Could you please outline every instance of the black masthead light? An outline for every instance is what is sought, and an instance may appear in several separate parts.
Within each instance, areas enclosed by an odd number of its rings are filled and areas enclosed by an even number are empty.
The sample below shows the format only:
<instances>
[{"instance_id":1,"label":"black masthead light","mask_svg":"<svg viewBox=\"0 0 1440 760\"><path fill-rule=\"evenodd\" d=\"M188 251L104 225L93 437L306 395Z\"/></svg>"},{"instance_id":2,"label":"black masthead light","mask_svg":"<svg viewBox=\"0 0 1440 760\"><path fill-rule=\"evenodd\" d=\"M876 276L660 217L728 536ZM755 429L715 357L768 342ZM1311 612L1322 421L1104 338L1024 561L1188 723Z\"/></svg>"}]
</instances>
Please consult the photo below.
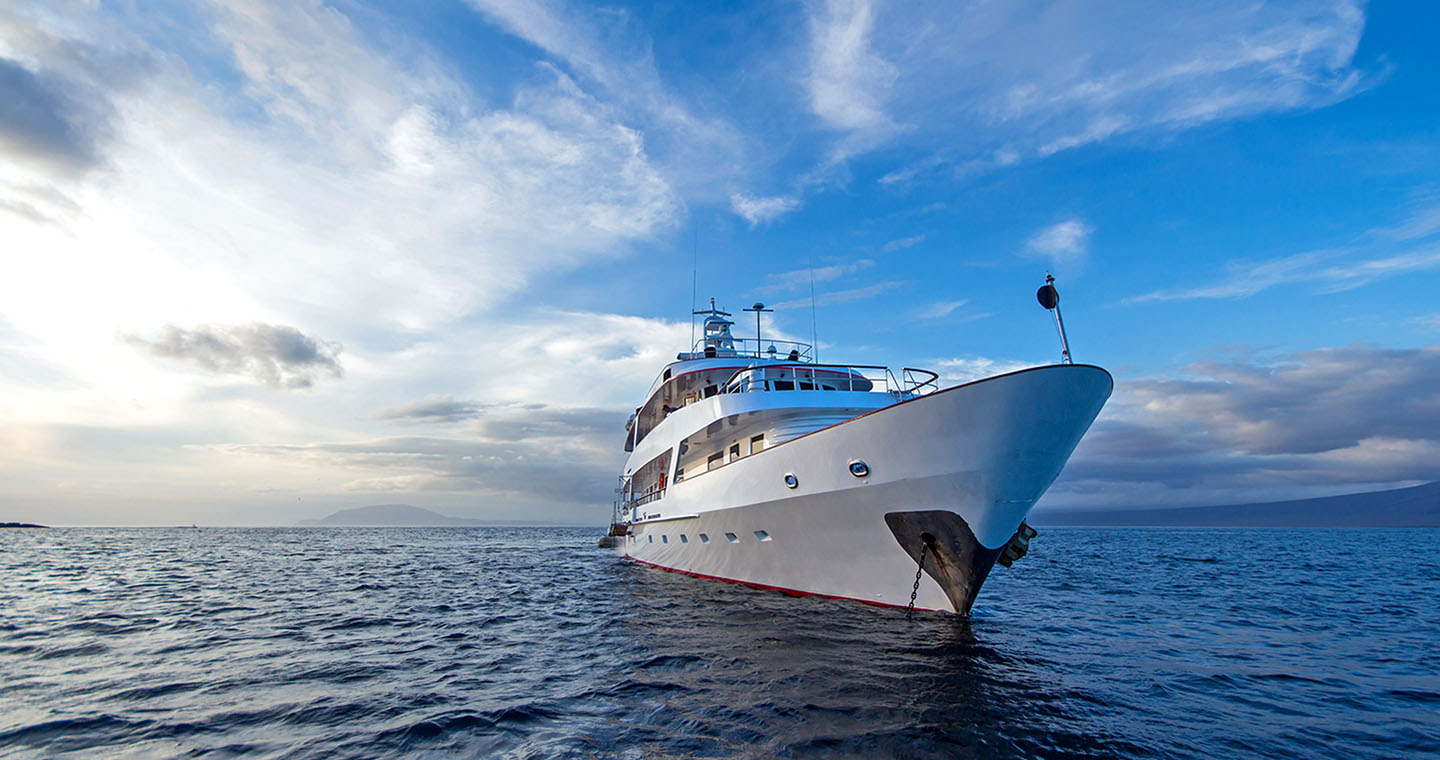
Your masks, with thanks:
<instances>
[{"instance_id":1,"label":"black masthead light","mask_svg":"<svg viewBox=\"0 0 1440 760\"><path fill-rule=\"evenodd\" d=\"M1054 279L1047 275L1047 284L1037 290L1037 299L1042 307L1048 310L1054 310L1058 305L1059 299L1058 292L1053 285L1048 283Z\"/></svg>"},{"instance_id":2,"label":"black masthead light","mask_svg":"<svg viewBox=\"0 0 1440 760\"><path fill-rule=\"evenodd\" d=\"M1062 357L1066 364L1072 363L1071 357L1062 317L1059 308L1059 296L1058 291L1054 286L1055 278L1047 271L1046 276L1046 284L1037 290L1036 297L1041 306L1054 314L1062 345Z\"/></svg>"}]
</instances>

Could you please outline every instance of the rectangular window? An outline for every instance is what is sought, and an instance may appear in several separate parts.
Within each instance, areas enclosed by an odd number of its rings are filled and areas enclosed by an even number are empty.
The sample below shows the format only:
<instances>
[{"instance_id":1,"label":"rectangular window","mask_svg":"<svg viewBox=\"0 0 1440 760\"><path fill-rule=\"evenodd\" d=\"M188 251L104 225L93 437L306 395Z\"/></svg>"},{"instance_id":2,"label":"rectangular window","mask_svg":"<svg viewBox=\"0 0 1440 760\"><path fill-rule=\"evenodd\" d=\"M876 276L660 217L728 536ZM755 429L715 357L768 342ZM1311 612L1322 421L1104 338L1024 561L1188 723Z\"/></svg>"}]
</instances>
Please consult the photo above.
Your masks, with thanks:
<instances>
[{"instance_id":1,"label":"rectangular window","mask_svg":"<svg viewBox=\"0 0 1440 760\"><path fill-rule=\"evenodd\" d=\"M765 446L764 434L753 436L750 440L750 453L753 454L763 450Z\"/></svg>"},{"instance_id":2,"label":"rectangular window","mask_svg":"<svg viewBox=\"0 0 1440 760\"><path fill-rule=\"evenodd\" d=\"M684 468L677 469L675 474L674 481L678 483L684 480Z\"/></svg>"},{"instance_id":3,"label":"rectangular window","mask_svg":"<svg viewBox=\"0 0 1440 760\"><path fill-rule=\"evenodd\" d=\"M799 388L802 390L815 390L816 388L814 383L806 381L799 381Z\"/></svg>"},{"instance_id":4,"label":"rectangular window","mask_svg":"<svg viewBox=\"0 0 1440 760\"><path fill-rule=\"evenodd\" d=\"M703 393L703 398L710 398L718 393L718 386L714 385L709 385L704 388Z\"/></svg>"},{"instance_id":5,"label":"rectangular window","mask_svg":"<svg viewBox=\"0 0 1440 760\"><path fill-rule=\"evenodd\" d=\"M761 530L755 530L754 534L758 540L762 542L766 542L771 541L771 538L767 531Z\"/></svg>"},{"instance_id":6,"label":"rectangular window","mask_svg":"<svg viewBox=\"0 0 1440 760\"><path fill-rule=\"evenodd\" d=\"M681 533L680 537L681 543L688 543L688 539L686 535Z\"/></svg>"},{"instance_id":7,"label":"rectangular window","mask_svg":"<svg viewBox=\"0 0 1440 760\"><path fill-rule=\"evenodd\" d=\"M702 544L708 544L710 541L707 534L702 533L698 535Z\"/></svg>"},{"instance_id":8,"label":"rectangular window","mask_svg":"<svg viewBox=\"0 0 1440 760\"><path fill-rule=\"evenodd\" d=\"M773 382L775 390L780 391L787 391L794 390L795 386L794 382L789 380L777 380Z\"/></svg>"},{"instance_id":9,"label":"rectangular window","mask_svg":"<svg viewBox=\"0 0 1440 760\"><path fill-rule=\"evenodd\" d=\"M653 535L649 535L651 536L648 536L648 543L653 543Z\"/></svg>"},{"instance_id":10,"label":"rectangular window","mask_svg":"<svg viewBox=\"0 0 1440 760\"><path fill-rule=\"evenodd\" d=\"M727 540L731 543L738 543L738 538L735 533L727 532L725 534Z\"/></svg>"},{"instance_id":11,"label":"rectangular window","mask_svg":"<svg viewBox=\"0 0 1440 760\"><path fill-rule=\"evenodd\" d=\"M692 393L684 395L682 406L687 406L697 401L698 397L696 393Z\"/></svg>"},{"instance_id":12,"label":"rectangular window","mask_svg":"<svg viewBox=\"0 0 1440 760\"><path fill-rule=\"evenodd\" d=\"M723 452L717 452L709 457L707 461L707 471L710 470L716 469L724 464L723 460L724 456Z\"/></svg>"},{"instance_id":13,"label":"rectangular window","mask_svg":"<svg viewBox=\"0 0 1440 760\"><path fill-rule=\"evenodd\" d=\"M736 443L731 445L729 449L729 459L733 462L741 457L740 448L740 444Z\"/></svg>"},{"instance_id":14,"label":"rectangular window","mask_svg":"<svg viewBox=\"0 0 1440 760\"><path fill-rule=\"evenodd\" d=\"M668 535L662 535L662 543L668 544Z\"/></svg>"}]
</instances>

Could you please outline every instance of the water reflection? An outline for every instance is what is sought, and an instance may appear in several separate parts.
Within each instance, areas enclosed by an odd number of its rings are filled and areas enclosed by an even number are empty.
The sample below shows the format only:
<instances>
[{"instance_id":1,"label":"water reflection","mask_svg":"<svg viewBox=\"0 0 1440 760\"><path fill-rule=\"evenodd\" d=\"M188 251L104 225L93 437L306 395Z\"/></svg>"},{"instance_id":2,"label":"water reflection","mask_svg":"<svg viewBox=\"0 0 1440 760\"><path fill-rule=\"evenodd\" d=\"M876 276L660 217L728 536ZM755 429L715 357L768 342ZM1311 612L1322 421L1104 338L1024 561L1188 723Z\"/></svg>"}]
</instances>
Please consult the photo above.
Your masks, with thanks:
<instances>
[{"instance_id":1,"label":"water reflection","mask_svg":"<svg viewBox=\"0 0 1440 760\"><path fill-rule=\"evenodd\" d=\"M625 662L614 669L619 683L643 686L645 697L630 717L647 725L615 737L647 757L646 745L687 737L688 749L719 754L743 748L756 754L922 756L961 754L992 756L1109 755L1115 752L1096 730L1062 708L1074 695L1055 690L1056 679L1044 661L1016 659L987 642L983 623L928 614L906 622L902 611L823 599L801 599L627 565L620 630L626 645Z\"/></svg>"}]
</instances>

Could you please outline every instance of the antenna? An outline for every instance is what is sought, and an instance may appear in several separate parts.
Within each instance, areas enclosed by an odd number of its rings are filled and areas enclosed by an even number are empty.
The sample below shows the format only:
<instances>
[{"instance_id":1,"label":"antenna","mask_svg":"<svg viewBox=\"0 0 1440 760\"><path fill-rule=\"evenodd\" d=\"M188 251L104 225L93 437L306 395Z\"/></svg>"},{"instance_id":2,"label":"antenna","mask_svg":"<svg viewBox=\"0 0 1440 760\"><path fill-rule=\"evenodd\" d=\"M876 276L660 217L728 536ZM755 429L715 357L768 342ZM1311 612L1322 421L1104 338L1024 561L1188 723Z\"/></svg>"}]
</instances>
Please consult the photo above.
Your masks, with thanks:
<instances>
[{"instance_id":1,"label":"antenna","mask_svg":"<svg viewBox=\"0 0 1440 760\"><path fill-rule=\"evenodd\" d=\"M761 344L761 312L772 312L775 310L765 308L763 303L757 301L749 308L741 309L744 311L752 311L756 313L757 333L755 355L757 359L760 358Z\"/></svg>"},{"instance_id":2,"label":"antenna","mask_svg":"<svg viewBox=\"0 0 1440 760\"><path fill-rule=\"evenodd\" d=\"M1047 270L1046 275L1046 284L1037 290L1036 296L1041 306L1054 314L1062 346L1062 355L1064 363L1069 364L1073 363L1070 352L1063 322L1059 307L1059 294L1054 286L1055 278Z\"/></svg>"},{"instance_id":3,"label":"antenna","mask_svg":"<svg viewBox=\"0 0 1440 760\"><path fill-rule=\"evenodd\" d=\"M693 351L695 343L695 319L697 292L698 270L698 219L694 231L694 243L692 249L692 292L691 345L690 350Z\"/></svg>"},{"instance_id":4,"label":"antenna","mask_svg":"<svg viewBox=\"0 0 1440 760\"><path fill-rule=\"evenodd\" d=\"M818 364L818 339L816 333L816 302L813 271L813 259L807 256L807 267L809 274L812 311L812 362Z\"/></svg>"}]
</instances>

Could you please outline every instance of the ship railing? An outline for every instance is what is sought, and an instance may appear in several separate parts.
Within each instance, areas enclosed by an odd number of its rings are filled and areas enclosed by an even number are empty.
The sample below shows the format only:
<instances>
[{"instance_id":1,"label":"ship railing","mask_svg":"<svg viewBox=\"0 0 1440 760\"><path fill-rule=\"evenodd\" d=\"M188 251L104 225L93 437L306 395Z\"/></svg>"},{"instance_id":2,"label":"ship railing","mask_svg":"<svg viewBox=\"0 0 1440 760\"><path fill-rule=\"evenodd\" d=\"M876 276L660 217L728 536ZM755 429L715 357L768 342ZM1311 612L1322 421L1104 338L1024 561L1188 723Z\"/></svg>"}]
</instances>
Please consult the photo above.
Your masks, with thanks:
<instances>
[{"instance_id":1,"label":"ship railing","mask_svg":"<svg viewBox=\"0 0 1440 760\"><path fill-rule=\"evenodd\" d=\"M789 383L788 390L836 390L886 393L896 398L911 398L938 390L938 374L927 370L903 367L898 378L890 368L882 365L789 363L783 364L771 364L739 370L721 386L726 394L764 390L778 390L774 387L777 371L790 370L789 376L780 381Z\"/></svg>"},{"instance_id":2,"label":"ship railing","mask_svg":"<svg viewBox=\"0 0 1440 760\"><path fill-rule=\"evenodd\" d=\"M810 362L814 362L813 347L809 344L795 341L777 340L756 341L757 339L731 336L731 348L719 349L712 349L708 352L703 338L695 342L690 353L678 354L679 359L715 358L750 358Z\"/></svg>"},{"instance_id":3,"label":"ship railing","mask_svg":"<svg viewBox=\"0 0 1440 760\"><path fill-rule=\"evenodd\" d=\"M663 498L666 488L661 488L643 494L637 495L621 504L622 510L627 509L631 509L656 501Z\"/></svg>"}]
</instances>

